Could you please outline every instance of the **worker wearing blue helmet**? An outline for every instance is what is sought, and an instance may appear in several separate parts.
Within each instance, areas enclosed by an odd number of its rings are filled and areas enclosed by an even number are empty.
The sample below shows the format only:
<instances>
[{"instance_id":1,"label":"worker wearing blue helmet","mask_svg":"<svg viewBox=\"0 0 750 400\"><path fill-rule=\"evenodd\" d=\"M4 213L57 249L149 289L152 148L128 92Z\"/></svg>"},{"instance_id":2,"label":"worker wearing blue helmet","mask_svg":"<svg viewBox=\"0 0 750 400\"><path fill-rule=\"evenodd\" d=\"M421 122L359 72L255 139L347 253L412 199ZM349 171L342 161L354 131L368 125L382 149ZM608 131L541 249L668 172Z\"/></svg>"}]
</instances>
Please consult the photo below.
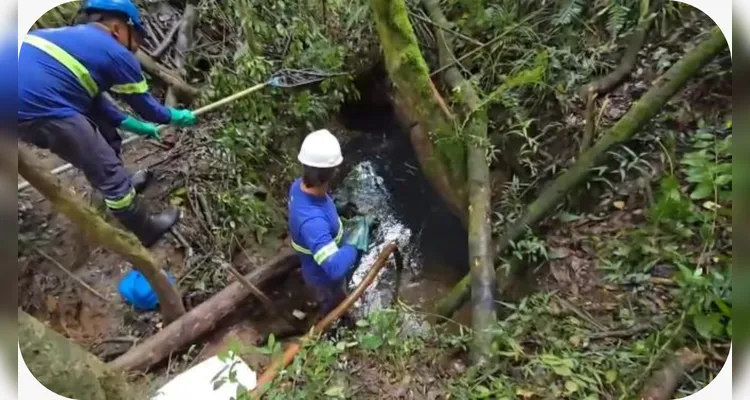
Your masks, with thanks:
<instances>
[{"instance_id":1,"label":"worker wearing blue helmet","mask_svg":"<svg viewBox=\"0 0 750 400\"><path fill-rule=\"evenodd\" d=\"M148 171L142 170L131 175L126 170L120 157L122 139L117 132L117 128L144 136L158 137L157 124L188 126L196 123L196 116L192 111L165 107L151 95L139 63L134 55L145 37L143 24L137 8L131 0L87 0L81 9L86 22L75 26L31 31L25 39L19 55L18 88L18 126L21 139L42 148L48 149L83 172L90 183L103 194L107 207L118 220L147 246L153 244L179 220L179 209L173 208L153 215L135 196L145 187L150 175ZM109 101L103 92L110 92L126 102L142 119L125 114Z\"/></svg>"}]
</instances>

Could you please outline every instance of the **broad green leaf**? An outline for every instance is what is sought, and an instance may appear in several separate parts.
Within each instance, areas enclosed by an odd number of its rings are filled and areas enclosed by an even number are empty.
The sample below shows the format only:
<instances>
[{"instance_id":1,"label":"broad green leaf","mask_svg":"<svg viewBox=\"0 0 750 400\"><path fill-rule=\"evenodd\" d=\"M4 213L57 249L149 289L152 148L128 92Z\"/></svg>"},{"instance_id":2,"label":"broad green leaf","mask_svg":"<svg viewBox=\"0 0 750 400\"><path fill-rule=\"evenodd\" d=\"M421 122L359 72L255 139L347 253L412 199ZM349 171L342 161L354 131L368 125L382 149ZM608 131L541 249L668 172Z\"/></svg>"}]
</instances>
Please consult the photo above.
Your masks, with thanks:
<instances>
[{"instance_id":1,"label":"broad green leaf","mask_svg":"<svg viewBox=\"0 0 750 400\"><path fill-rule=\"evenodd\" d=\"M342 386L333 386L328 389L324 394L324 395L328 397L342 398L346 397L344 395L345 388Z\"/></svg>"},{"instance_id":2,"label":"broad green leaf","mask_svg":"<svg viewBox=\"0 0 750 400\"><path fill-rule=\"evenodd\" d=\"M476 398L483 399L483 398L487 398L492 394L490 390L486 387L482 385L479 385L474 388L476 395L475 399Z\"/></svg>"},{"instance_id":3,"label":"broad green leaf","mask_svg":"<svg viewBox=\"0 0 750 400\"><path fill-rule=\"evenodd\" d=\"M732 314L732 311L731 306L727 305L725 301L722 299L718 297L714 297L714 302L717 306L724 316L731 318Z\"/></svg>"},{"instance_id":4,"label":"broad green leaf","mask_svg":"<svg viewBox=\"0 0 750 400\"><path fill-rule=\"evenodd\" d=\"M356 326L361 327L367 327L370 325L368 321L364 319L361 319L356 321Z\"/></svg>"},{"instance_id":5,"label":"broad green leaf","mask_svg":"<svg viewBox=\"0 0 750 400\"><path fill-rule=\"evenodd\" d=\"M611 384L612 383L617 379L618 375L617 371L615 370L608 370L607 372L606 370L605 376L607 383Z\"/></svg>"},{"instance_id":6,"label":"broad green leaf","mask_svg":"<svg viewBox=\"0 0 750 400\"><path fill-rule=\"evenodd\" d=\"M711 184L707 183L703 183L698 185L694 191L690 194L691 199L698 200L704 199L709 197L714 194L714 188Z\"/></svg>"},{"instance_id":7,"label":"broad green leaf","mask_svg":"<svg viewBox=\"0 0 750 400\"><path fill-rule=\"evenodd\" d=\"M566 391L570 394L574 393L579 389L578 384L571 380L569 380L565 382L565 387Z\"/></svg>"},{"instance_id":8,"label":"broad green leaf","mask_svg":"<svg viewBox=\"0 0 750 400\"><path fill-rule=\"evenodd\" d=\"M557 366L553 366L552 368L555 373L561 376L571 376L572 374L572 370L567 366L563 365L559 365Z\"/></svg>"},{"instance_id":9,"label":"broad green leaf","mask_svg":"<svg viewBox=\"0 0 750 400\"><path fill-rule=\"evenodd\" d=\"M715 313L710 315L700 314L695 316L693 321L696 329L700 335L707 339L711 339L717 337L722 333L723 327L721 323L721 315Z\"/></svg>"},{"instance_id":10,"label":"broad green leaf","mask_svg":"<svg viewBox=\"0 0 750 400\"><path fill-rule=\"evenodd\" d=\"M720 175L715 179L715 184L718 186L722 186L728 184L732 182L732 175Z\"/></svg>"},{"instance_id":11,"label":"broad green leaf","mask_svg":"<svg viewBox=\"0 0 750 400\"><path fill-rule=\"evenodd\" d=\"M371 334L367 334L361 339L360 343L362 348L368 350L374 350L380 347L383 343L383 339L379 336Z\"/></svg>"}]
</instances>

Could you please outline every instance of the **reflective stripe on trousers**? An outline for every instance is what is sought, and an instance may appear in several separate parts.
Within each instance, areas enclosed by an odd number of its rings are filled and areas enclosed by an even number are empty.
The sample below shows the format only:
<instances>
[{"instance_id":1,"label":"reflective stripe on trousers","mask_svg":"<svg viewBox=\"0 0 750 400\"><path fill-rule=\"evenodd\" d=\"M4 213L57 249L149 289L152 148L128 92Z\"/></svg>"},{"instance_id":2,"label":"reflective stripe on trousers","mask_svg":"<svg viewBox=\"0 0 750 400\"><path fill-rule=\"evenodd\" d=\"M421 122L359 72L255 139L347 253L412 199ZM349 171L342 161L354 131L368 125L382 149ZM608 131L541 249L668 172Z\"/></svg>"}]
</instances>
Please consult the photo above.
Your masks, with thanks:
<instances>
[{"instance_id":1,"label":"reflective stripe on trousers","mask_svg":"<svg viewBox=\"0 0 750 400\"><path fill-rule=\"evenodd\" d=\"M337 234L333 241L322 248L317 252L313 255L312 251L298 244L292 240L291 241L292 248L296 251L300 253L313 256L316 263L320 265L329 257L335 253L338 249L338 245L341 241L343 237L343 223L339 217L339 229Z\"/></svg>"}]
</instances>

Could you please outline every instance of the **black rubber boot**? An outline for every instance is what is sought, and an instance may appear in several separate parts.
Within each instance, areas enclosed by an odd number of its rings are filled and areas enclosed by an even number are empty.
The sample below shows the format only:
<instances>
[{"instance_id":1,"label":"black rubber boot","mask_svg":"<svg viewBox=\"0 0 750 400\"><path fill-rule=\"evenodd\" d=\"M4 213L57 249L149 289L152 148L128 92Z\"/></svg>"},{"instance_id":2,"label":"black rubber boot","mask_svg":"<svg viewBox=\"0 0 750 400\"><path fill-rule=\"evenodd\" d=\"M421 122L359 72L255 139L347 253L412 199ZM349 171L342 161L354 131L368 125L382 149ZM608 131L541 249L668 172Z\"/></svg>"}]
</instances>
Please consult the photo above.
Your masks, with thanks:
<instances>
[{"instance_id":1,"label":"black rubber boot","mask_svg":"<svg viewBox=\"0 0 750 400\"><path fill-rule=\"evenodd\" d=\"M131 183L136 193L142 193L145 189L149 183L153 175L151 171L147 169L142 169L137 171L131 175Z\"/></svg>"},{"instance_id":2,"label":"black rubber boot","mask_svg":"<svg viewBox=\"0 0 750 400\"><path fill-rule=\"evenodd\" d=\"M136 200L131 208L124 210L112 211L113 215L118 219L123 226L135 234L144 246L149 247L154 244L180 220L180 213L179 209L172 207L160 213L153 214L149 214L143 202Z\"/></svg>"}]
</instances>

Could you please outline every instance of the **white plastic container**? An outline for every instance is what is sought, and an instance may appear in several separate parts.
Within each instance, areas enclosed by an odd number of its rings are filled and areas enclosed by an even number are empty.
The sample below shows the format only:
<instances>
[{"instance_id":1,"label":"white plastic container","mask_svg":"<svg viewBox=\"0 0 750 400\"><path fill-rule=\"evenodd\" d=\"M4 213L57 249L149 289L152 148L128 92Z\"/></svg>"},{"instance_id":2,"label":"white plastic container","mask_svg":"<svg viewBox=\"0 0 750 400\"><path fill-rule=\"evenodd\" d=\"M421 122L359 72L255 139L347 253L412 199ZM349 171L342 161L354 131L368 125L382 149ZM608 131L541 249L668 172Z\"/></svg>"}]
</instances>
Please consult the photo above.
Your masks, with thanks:
<instances>
[{"instance_id":1,"label":"white plastic container","mask_svg":"<svg viewBox=\"0 0 750 400\"><path fill-rule=\"evenodd\" d=\"M194 398L204 400L229 400L236 397L238 388L240 384L248 391L256 387L257 375L251 368L238 357L230 357L225 361L221 361L218 356L214 356L178 375L163 386L153 395L152 400L182 400ZM229 378L230 370L236 373L235 382L230 382ZM214 383L223 379L225 381L220 385Z\"/></svg>"}]
</instances>

